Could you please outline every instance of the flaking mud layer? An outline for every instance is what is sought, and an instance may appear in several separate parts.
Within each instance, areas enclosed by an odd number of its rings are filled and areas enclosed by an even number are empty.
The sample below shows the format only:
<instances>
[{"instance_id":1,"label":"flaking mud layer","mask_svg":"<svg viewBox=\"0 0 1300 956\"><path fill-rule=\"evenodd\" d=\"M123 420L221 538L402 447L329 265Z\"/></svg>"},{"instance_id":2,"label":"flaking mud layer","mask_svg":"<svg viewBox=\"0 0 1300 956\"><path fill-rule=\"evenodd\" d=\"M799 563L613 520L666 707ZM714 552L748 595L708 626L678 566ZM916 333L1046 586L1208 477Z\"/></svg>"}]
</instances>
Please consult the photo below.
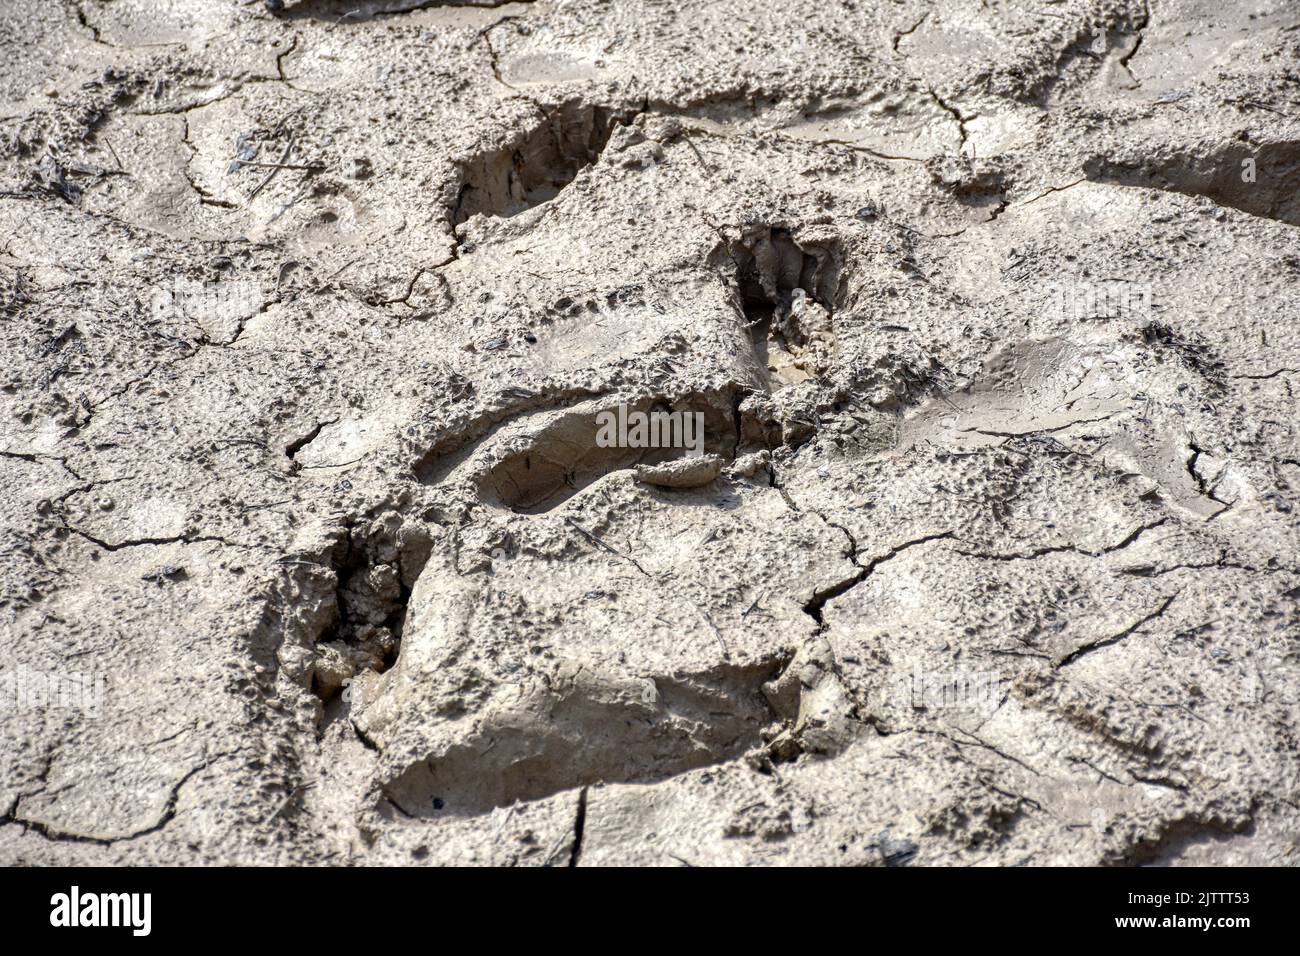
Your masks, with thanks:
<instances>
[{"instance_id":1,"label":"flaking mud layer","mask_svg":"<svg viewBox=\"0 0 1300 956\"><path fill-rule=\"evenodd\" d=\"M0 398L0 863L598 864L1287 864L1300 822L1300 545L1298 109L1293 81L1300 13L1283 0L1068 0L1058 3L561 0L440 2L11 0L0 13L0 311L5 329ZM699 447L602 438L607 415L699 416Z\"/></svg>"}]
</instances>

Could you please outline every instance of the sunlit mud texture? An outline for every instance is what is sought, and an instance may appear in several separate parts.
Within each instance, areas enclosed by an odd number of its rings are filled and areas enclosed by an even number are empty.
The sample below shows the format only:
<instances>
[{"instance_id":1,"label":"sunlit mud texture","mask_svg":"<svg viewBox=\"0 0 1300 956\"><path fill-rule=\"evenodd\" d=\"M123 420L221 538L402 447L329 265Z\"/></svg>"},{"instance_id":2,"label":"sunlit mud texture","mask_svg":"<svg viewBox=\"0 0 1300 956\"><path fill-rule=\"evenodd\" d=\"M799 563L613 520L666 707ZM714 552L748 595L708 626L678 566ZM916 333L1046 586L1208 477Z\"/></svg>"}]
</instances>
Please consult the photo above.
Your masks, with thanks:
<instances>
[{"instance_id":1,"label":"sunlit mud texture","mask_svg":"<svg viewBox=\"0 0 1300 956\"><path fill-rule=\"evenodd\" d=\"M3 0L0 30L0 864L920 865L1294 863L1300 823L1300 237L1300 6L1288 0L682 0L382 0Z\"/></svg>"}]
</instances>

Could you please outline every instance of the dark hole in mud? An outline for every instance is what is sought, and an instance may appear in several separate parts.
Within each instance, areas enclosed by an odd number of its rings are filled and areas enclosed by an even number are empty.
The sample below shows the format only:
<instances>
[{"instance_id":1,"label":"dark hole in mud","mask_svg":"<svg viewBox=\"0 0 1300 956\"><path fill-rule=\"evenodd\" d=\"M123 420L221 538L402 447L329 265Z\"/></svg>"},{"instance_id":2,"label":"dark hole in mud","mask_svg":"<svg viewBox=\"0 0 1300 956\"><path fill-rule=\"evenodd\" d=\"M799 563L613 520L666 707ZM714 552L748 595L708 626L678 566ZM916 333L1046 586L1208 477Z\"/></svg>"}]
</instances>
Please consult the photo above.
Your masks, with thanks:
<instances>
[{"instance_id":1,"label":"dark hole in mud","mask_svg":"<svg viewBox=\"0 0 1300 956\"><path fill-rule=\"evenodd\" d=\"M404 548L394 545L395 528L382 527L368 535L343 537L328 560L332 567L333 595L326 625L312 640L314 660L309 689L328 705L351 678L367 670L382 673L395 664L400 650L411 590L428 555L426 549L413 543L424 539L411 535Z\"/></svg>"},{"instance_id":2,"label":"dark hole in mud","mask_svg":"<svg viewBox=\"0 0 1300 956\"><path fill-rule=\"evenodd\" d=\"M451 214L452 225L459 225L475 214L510 217L552 199L600 156L615 127L630 120L632 112L616 113L600 107L571 103L552 109L541 123L529 129L518 131L500 148L483 153L463 163L461 182Z\"/></svg>"},{"instance_id":3,"label":"dark hole in mud","mask_svg":"<svg viewBox=\"0 0 1300 956\"><path fill-rule=\"evenodd\" d=\"M1300 225L1300 142L1273 143L1255 147L1243 142L1231 142L1203 157L1181 153L1142 162L1118 163L1096 157L1084 165L1089 179L1206 197L1217 203L1257 216L1276 220L1292 225Z\"/></svg>"},{"instance_id":4,"label":"dark hole in mud","mask_svg":"<svg viewBox=\"0 0 1300 956\"><path fill-rule=\"evenodd\" d=\"M410 590L388 565L362 565L340 570L339 619L337 625L321 637L318 643L318 662L312 673L311 691L324 702L329 702L342 690L342 678L369 669L381 674L395 663L399 652ZM386 579L390 574L393 580L391 590Z\"/></svg>"},{"instance_id":5,"label":"dark hole in mud","mask_svg":"<svg viewBox=\"0 0 1300 956\"><path fill-rule=\"evenodd\" d=\"M746 231L742 240L727 250L735 266L735 278L745 323L756 357L768 372L770 385L775 388L802 379L815 370L816 363L804 357L814 339L829 345L833 342L833 331L828 322L838 292L841 262L838 243L801 245L786 229L764 228ZM809 303L820 308L807 309Z\"/></svg>"},{"instance_id":6,"label":"dark hole in mud","mask_svg":"<svg viewBox=\"0 0 1300 956\"><path fill-rule=\"evenodd\" d=\"M833 309L835 296L838 289L839 267L835 250L819 245L803 245L796 241L788 230L777 228L746 232L741 241L732 245L731 255L736 265L736 277L742 296L747 303L764 304L774 307L789 299L799 289L811 299L829 310Z\"/></svg>"},{"instance_id":7,"label":"dark hole in mud","mask_svg":"<svg viewBox=\"0 0 1300 956\"><path fill-rule=\"evenodd\" d=\"M1142 340L1146 345L1169 350L1179 358L1186 367L1196 372L1213 384L1223 386L1224 363L1218 359L1208 345L1191 340L1176 330L1162 323L1151 321L1140 329Z\"/></svg>"},{"instance_id":8,"label":"dark hole in mud","mask_svg":"<svg viewBox=\"0 0 1300 956\"><path fill-rule=\"evenodd\" d=\"M772 333L771 326L774 308L768 301L742 297L742 303L746 326L750 334L751 343L760 362L766 367L770 360L769 337ZM782 348L786 347L784 341L774 343Z\"/></svg>"}]
</instances>

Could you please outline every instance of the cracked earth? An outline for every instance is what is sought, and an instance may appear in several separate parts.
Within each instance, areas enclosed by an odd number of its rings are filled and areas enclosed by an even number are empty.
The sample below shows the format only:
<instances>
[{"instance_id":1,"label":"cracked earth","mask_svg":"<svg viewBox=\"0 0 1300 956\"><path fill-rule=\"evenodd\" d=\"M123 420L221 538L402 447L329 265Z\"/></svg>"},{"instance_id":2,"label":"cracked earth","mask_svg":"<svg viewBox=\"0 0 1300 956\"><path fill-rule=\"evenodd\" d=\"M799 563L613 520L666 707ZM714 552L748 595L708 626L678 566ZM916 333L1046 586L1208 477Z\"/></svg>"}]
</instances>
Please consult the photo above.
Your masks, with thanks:
<instances>
[{"instance_id":1,"label":"cracked earth","mask_svg":"<svg viewBox=\"0 0 1300 956\"><path fill-rule=\"evenodd\" d=\"M1300 826L1300 445L1294 392L1300 385L1300 9L1285 0L778 0L446 0L8 0L0 6L0 480L0 862L34 864L1295 864ZM599 444L596 416L620 408L702 414L703 456ZM14 675L101 675L100 706L23 695Z\"/></svg>"}]
</instances>

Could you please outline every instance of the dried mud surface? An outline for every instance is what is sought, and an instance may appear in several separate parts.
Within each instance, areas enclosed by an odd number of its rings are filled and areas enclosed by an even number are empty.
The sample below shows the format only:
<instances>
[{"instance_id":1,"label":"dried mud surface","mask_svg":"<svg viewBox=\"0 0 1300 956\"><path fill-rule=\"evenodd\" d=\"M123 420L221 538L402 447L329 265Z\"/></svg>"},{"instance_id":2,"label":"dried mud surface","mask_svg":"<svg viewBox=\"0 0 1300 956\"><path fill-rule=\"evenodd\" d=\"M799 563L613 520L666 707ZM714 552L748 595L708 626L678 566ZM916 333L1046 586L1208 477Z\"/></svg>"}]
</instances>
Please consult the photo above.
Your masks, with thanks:
<instances>
[{"instance_id":1,"label":"dried mud surface","mask_svg":"<svg viewBox=\"0 0 1300 956\"><path fill-rule=\"evenodd\" d=\"M441 2L169 0L6 0L0 7L0 650L4 672L103 674L103 708L0 707L0 860L7 863L754 864L1294 864L1300 823L1300 447L1294 391L1300 387L1300 8L1287 0L890 0ZM707 459L688 468L594 441L596 414L622 405L703 413ZM993 696L951 707L898 689L959 674L994 675ZM1097 284L1150 294L1085 298ZM1089 308L1052 308L1063 289Z\"/></svg>"}]
</instances>

